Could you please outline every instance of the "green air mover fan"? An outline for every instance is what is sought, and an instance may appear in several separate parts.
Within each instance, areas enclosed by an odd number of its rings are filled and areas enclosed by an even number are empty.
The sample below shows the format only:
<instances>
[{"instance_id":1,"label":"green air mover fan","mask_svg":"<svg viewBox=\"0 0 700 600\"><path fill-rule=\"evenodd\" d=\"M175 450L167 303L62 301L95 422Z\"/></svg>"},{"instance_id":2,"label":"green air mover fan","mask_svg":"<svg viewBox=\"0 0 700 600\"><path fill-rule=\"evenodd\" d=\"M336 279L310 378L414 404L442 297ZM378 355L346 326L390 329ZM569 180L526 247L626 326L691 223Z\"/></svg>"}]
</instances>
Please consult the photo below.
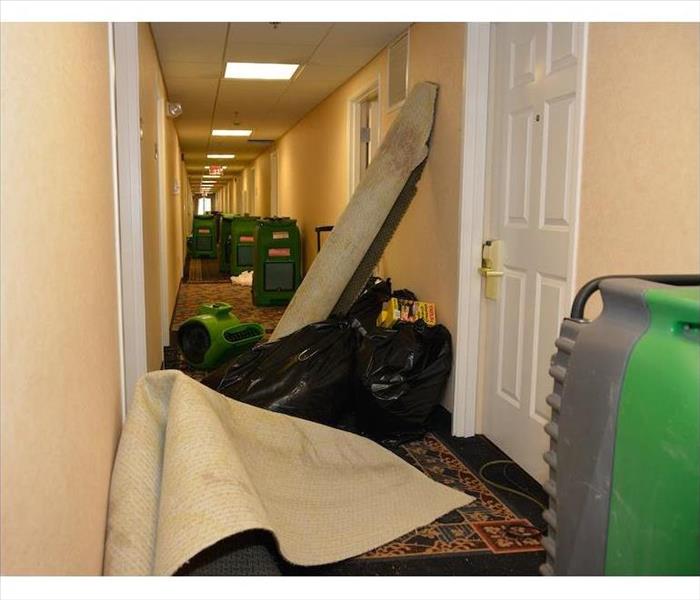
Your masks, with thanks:
<instances>
[{"instance_id":1,"label":"green air mover fan","mask_svg":"<svg viewBox=\"0 0 700 600\"><path fill-rule=\"evenodd\" d=\"M216 245L217 225L215 216L210 214L205 215L198 215L193 218L192 240L190 248L191 256L195 258L216 258L217 252Z\"/></svg>"},{"instance_id":2,"label":"green air mover fan","mask_svg":"<svg viewBox=\"0 0 700 600\"><path fill-rule=\"evenodd\" d=\"M224 303L213 303L200 305L197 316L190 318L181 325L178 331L178 345L184 357L190 365L199 369L209 370L217 367L229 358L242 353L253 347L263 337L264 329L259 323L241 323L237 317L231 313L231 305Z\"/></svg>"},{"instance_id":3,"label":"green air mover fan","mask_svg":"<svg viewBox=\"0 0 700 600\"><path fill-rule=\"evenodd\" d=\"M258 220L255 230L255 245L254 268L252 292L254 305L258 306L287 305L301 282L301 247L299 230L294 219L281 217Z\"/></svg>"},{"instance_id":4,"label":"green air mover fan","mask_svg":"<svg viewBox=\"0 0 700 600\"><path fill-rule=\"evenodd\" d=\"M555 385L546 402L552 407L552 420L544 427L552 440L543 460L550 466L550 479L543 485L551 500L543 516L548 525L548 534L542 541L548 560L541 568L542 574L569 575L699 575L700 563L700 361L700 275L643 275L600 278L585 284L574 301L570 318L563 320L550 370ZM586 299L600 288L604 311L593 321L582 318Z\"/></svg>"},{"instance_id":5,"label":"green air mover fan","mask_svg":"<svg viewBox=\"0 0 700 600\"><path fill-rule=\"evenodd\" d=\"M220 272L231 274L231 247L232 243L231 232L231 227L234 217L233 215L223 214L221 220L219 247L219 267Z\"/></svg>"},{"instance_id":6,"label":"green air mover fan","mask_svg":"<svg viewBox=\"0 0 700 600\"><path fill-rule=\"evenodd\" d=\"M253 270L254 245L254 231L259 217L246 215L238 215L233 217L231 223L230 270L232 275L239 275L243 272Z\"/></svg>"}]
</instances>

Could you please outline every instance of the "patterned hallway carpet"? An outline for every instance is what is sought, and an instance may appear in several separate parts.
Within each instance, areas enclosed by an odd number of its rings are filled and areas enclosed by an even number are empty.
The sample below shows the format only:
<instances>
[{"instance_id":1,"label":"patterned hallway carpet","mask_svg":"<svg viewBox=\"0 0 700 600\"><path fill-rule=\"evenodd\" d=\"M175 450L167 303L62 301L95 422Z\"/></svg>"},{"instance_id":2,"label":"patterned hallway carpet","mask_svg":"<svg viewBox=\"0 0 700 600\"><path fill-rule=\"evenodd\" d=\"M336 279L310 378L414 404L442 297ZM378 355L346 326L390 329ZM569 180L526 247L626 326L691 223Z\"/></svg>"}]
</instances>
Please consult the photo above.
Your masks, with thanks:
<instances>
[{"instance_id":1,"label":"patterned hallway carpet","mask_svg":"<svg viewBox=\"0 0 700 600\"><path fill-rule=\"evenodd\" d=\"M230 274L222 273L219 269L219 259L208 259L194 258L187 256L184 271L186 275L184 281L191 282L204 282L229 281Z\"/></svg>"},{"instance_id":2,"label":"patterned hallway carpet","mask_svg":"<svg viewBox=\"0 0 700 600\"><path fill-rule=\"evenodd\" d=\"M359 559L376 559L397 557L453 555L476 552L487 552L498 554L544 551L540 541L540 531L528 520L520 517L497 497L490 490L436 435L429 433L423 439L401 445L394 452L436 481L472 495L476 500L471 504L453 511L430 524L363 555Z\"/></svg>"}]
</instances>

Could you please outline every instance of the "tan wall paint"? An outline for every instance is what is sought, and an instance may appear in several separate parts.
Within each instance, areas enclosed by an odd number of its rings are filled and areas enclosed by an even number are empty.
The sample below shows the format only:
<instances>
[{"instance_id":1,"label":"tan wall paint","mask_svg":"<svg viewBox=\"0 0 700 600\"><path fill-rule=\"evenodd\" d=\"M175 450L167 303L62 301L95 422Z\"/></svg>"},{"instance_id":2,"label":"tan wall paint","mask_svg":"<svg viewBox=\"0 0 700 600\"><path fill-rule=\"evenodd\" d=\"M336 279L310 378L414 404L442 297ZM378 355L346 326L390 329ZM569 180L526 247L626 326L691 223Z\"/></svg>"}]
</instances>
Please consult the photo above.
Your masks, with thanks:
<instances>
[{"instance_id":1,"label":"tan wall paint","mask_svg":"<svg viewBox=\"0 0 700 600\"><path fill-rule=\"evenodd\" d=\"M107 26L103 24L3 24L1 28L1 171L1 350L2 375L0 379L1 477L0 569L3 574L101 574L110 472L121 423L118 312L110 118L110 93Z\"/></svg>"},{"instance_id":2,"label":"tan wall paint","mask_svg":"<svg viewBox=\"0 0 700 600\"><path fill-rule=\"evenodd\" d=\"M182 216L182 234L181 244L183 257L185 257L187 252L186 245L187 236L191 233L194 208L192 197L192 192L187 175L186 166L183 160L180 163L180 197L179 201L181 206Z\"/></svg>"},{"instance_id":3,"label":"tan wall paint","mask_svg":"<svg viewBox=\"0 0 700 600\"><path fill-rule=\"evenodd\" d=\"M158 162L155 152L158 128L157 98L167 99L167 94L153 38L148 23L139 23L140 114L142 122L143 137L141 143L142 210L144 244L144 273L146 304L147 364L149 370L157 370L161 367L163 346L169 340L162 340L161 329L161 283L160 278L161 258L159 225L160 221L158 177ZM191 210L186 205L189 201L174 189L180 174L180 148L174 123L171 119L165 118L163 124L165 135L165 148L159 148L159 153L164 153L165 171L166 222L165 226L167 261L167 302L168 318L172 315L184 266L183 241L181 236L183 211Z\"/></svg>"},{"instance_id":4,"label":"tan wall paint","mask_svg":"<svg viewBox=\"0 0 700 600\"><path fill-rule=\"evenodd\" d=\"M309 113L277 142L279 178L279 214L297 219L302 235L304 266L308 269L316 254L315 226L334 224L346 206L348 199L349 158L348 141L348 120L349 101L361 93L377 79L383 80L386 76L386 52L382 52L349 80ZM386 120L386 99L382 95L380 120L384 131Z\"/></svg>"},{"instance_id":5,"label":"tan wall paint","mask_svg":"<svg viewBox=\"0 0 700 600\"><path fill-rule=\"evenodd\" d=\"M146 324L147 346L147 366L149 371L159 369L162 361L161 314L160 248L158 192L158 166L155 154L155 148L157 141L157 126L156 99L158 94L165 95L165 89L160 76L158 60L149 26L145 23L139 23L139 68L140 90L140 113L142 133L141 153L142 211Z\"/></svg>"},{"instance_id":6,"label":"tan wall paint","mask_svg":"<svg viewBox=\"0 0 700 600\"><path fill-rule=\"evenodd\" d=\"M699 26L695 24L599 24L590 24L586 111L577 274L578 286L594 277L611 273L700 272L698 179L700 170L698 153L699 59ZM591 305L591 316L597 312L600 302L596 299Z\"/></svg>"},{"instance_id":7,"label":"tan wall paint","mask_svg":"<svg viewBox=\"0 0 700 600\"><path fill-rule=\"evenodd\" d=\"M256 200L253 213L262 217L266 217L270 216L270 151L267 151L254 160L256 195Z\"/></svg>"},{"instance_id":8,"label":"tan wall paint","mask_svg":"<svg viewBox=\"0 0 700 600\"><path fill-rule=\"evenodd\" d=\"M168 262L168 303L169 317L173 314L181 279L183 275L184 262L182 228L183 208L181 194L182 183L180 174L181 152L177 133L172 119L166 119L166 177L165 184L167 223L166 222Z\"/></svg>"}]
</instances>

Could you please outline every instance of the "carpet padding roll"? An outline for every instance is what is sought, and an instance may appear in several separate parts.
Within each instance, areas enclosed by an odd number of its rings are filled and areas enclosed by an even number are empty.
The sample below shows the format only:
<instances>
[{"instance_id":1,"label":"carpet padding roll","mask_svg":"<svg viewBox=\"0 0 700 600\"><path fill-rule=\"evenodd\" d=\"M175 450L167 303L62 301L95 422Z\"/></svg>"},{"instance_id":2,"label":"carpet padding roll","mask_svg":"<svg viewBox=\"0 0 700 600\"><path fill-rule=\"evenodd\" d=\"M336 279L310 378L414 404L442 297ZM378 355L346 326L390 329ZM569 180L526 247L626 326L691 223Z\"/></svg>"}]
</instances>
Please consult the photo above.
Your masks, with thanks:
<instances>
[{"instance_id":1,"label":"carpet padding roll","mask_svg":"<svg viewBox=\"0 0 700 600\"><path fill-rule=\"evenodd\" d=\"M148 373L137 385L120 441L112 477L105 556L106 575L171 574L206 547L239 532L265 529L273 534L285 559L299 565L315 565L339 561L375 548L474 500L469 496L435 482L381 446L353 434L239 403L214 392L176 370Z\"/></svg>"},{"instance_id":2,"label":"carpet padding roll","mask_svg":"<svg viewBox=\"0 0 700 600\"><path fill-rule=\"evenodd\" d=\"M348 309L359 293L376 265L415 193L415 186L428 155L428 143L432 130L438 86L434 84L423 82L414 86L345 209L299 287L273 334L272 339L283 337L309 324L327 319L332 313L342 313Z\"/></svg>"}]
</instances>

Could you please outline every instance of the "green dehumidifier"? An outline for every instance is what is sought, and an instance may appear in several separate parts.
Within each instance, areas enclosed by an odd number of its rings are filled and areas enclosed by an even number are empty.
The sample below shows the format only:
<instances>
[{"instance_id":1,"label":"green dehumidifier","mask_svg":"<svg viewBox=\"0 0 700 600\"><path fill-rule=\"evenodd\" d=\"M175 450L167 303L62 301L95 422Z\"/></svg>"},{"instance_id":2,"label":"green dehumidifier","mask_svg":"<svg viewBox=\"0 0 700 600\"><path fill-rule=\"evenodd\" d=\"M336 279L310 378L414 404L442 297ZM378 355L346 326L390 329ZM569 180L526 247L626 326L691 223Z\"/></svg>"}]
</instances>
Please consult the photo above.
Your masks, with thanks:
<instances>
[{"instance_id":1,"label":"green dehumidifier","mask_svg":"<svg viewBox=\"0 0 700 600\"><path fill-rule=\"evenodd\" d=\"M255 248L252 293L253 304L257 306L287 305L301 282L301 253L300 234L295 219L283 218L259 219L255 229Z\"/></svg>"},{"instance_id":2,"label":"green dehumidifier","mask_svg":"<svg viewBox=\"0 0 700 600\"><path fill-rule=\"evenodd\" d=\"M260 217L245 215L237 215L233 217L231 224L231 245L230 249L231 253L230 260L232 275L239 275L243 272L252 270L254 267L254 236L255 226Z\"/></svg>"},{"instance_id":3,"label":"green dehumidifier","mask_svg":"<svg viewBox=\"0 0 700 600\"><path fill-rule=\"evenodd\" d=\"M258 323L241 323L237 317L231 313L231 305L224 303L212 303L200 305L197 316L188 319L179 327L177 338L179 347L184 357L189 364L196 368L207 370L215 368L229 358L242 353L253 347L264 336L264 328Z\"/></svg>"},{"instance_id":4,"label":"green dehumidifier","mask_svg":"<svg viewBox=\"0 0 700 600\"><path fill-rule=\"evenodd\" d=\"M231 247L232 243L231 236L231 226L234 216L227 214L223 214L221 220L219 246L219 270L223 273L231 273Z\"/></svg>"},{"instance_id":5,"label":"green dehumidifier","mask_svg":"<svg viewBox=\"0 0 700 600\"><path fill-rule=\"evenodd\" d=\"M196 215L193 219L192 240L190 246L191 256L195 258L216 258L217 253L216 242L216 219L214 215L208 214L203 215Z\"/></svg>"},{"instance_id":6,"label":"green dehumidifier","mask_svg":"<svg viewBox=\"0 0 700 600\"><path fill-rule=\"evenodd\" d=\"M550 479L543 485L551 500L543 516L548 525L548 534L542 541L548 560L541 568L542 574L569 575L696 575L700 574L700 288L699 275L645 275L598 278L582 288L574 301L570 318L564 319L550 368L555 387L546 400L552 409L552 420L544 427L552 442L544 458L550 469ZM593 321L582 318L586 298L600 288L604 311Z\"/></svg>"}]
</instances>

